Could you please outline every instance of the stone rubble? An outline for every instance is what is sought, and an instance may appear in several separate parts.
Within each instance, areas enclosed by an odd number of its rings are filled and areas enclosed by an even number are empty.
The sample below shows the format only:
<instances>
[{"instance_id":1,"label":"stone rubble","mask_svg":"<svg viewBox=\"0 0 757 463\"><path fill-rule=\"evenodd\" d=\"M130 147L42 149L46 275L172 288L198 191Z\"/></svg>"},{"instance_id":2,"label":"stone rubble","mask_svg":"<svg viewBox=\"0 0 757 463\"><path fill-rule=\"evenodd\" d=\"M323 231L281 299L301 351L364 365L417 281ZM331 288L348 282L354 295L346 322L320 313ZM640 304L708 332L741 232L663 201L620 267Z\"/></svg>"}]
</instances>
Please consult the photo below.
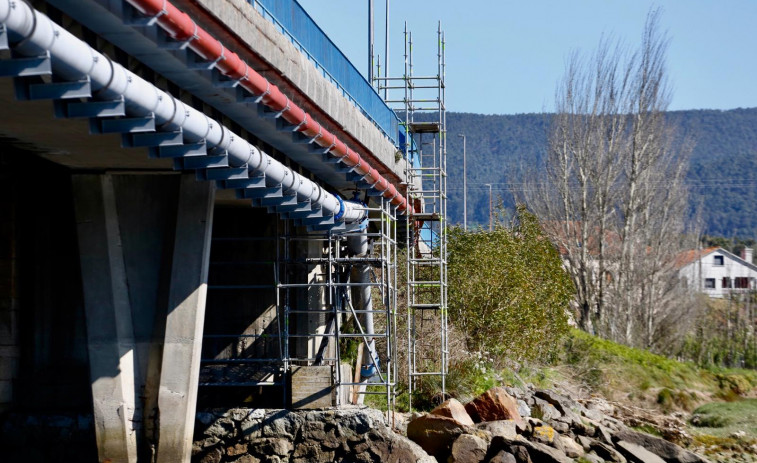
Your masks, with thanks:
<instances>
[{"instance_id":1,"label":"stone rubble","mask_svg":"<svg viewBox=\"0 0 757 463\"><path fill-rule=\"evenodd\" d=\"M654 436L634 431L610 415L611 405L590 403L588 407L570 398L550 390L511 388L493 388L464 406L476 426L468 425L464 416L459 415L459 403L452 398L428 414L417 417L407 424L408 437L416 442L439 462L448 463L467 461L478 463L566 463L575 461L597 463L606 462L627 463L709 463L706 459L675 444ZM456 419L447 418L450 409L456 411ZM521 416L519 410L530 410L530 415Z\"/></svg>"},{"instance_id":2,"label":"stone rubble","mask_svg":"<svg viewBox=\"0 0 757 463\"><path fill-rule=\"evenodd\" d=\"M452 398L429 413L412 415L405 423L397 413L393 428L406 430L407 438L392 430L381 412L367 408L298 411L245 409L198 413L192 461L198 463L303 463L307 462L456 463L602 463L707 463L706 459L666 440L632 430L612 416L612 405L587 401L585 405L553 391L527 388L493 388L465 405Z\"/></svg>"},{"instance_id":3,"label":"stone rubble","mask_svg":"<svg viewBox=\"0 0 757 463\"><path fill-rule=\"evenodd\" d=\"M334 409L301 411L249 409L223 410L197 413L192 461L196 463L324 463L328 462L435 463L434 459L413 442L395 432L387 425L382 412L367 408Z\"/></svg>"}]
</instances>

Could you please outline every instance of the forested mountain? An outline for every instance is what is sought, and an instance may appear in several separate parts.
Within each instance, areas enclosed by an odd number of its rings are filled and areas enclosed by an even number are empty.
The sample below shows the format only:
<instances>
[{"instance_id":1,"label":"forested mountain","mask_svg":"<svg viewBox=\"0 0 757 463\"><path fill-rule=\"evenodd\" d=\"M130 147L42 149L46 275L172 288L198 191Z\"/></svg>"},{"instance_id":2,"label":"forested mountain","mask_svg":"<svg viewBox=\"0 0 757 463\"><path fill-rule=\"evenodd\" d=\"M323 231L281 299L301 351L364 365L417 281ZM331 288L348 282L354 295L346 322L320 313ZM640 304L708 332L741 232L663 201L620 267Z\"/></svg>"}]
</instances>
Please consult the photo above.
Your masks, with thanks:
<instances>
[{"instance_id":1,"label":"forested mountain","mask_svg":"<svg viewBox=\"0 0 757 463\"><path fill-rule=\"evenodd\" d=\"M669 116L676 127L680 138L694 144L690 162L688 180L692 210L700 209L706 233L717 236L751 238L757 237L757 108L726 110L691 110L670 112ZM462 165L462 138L457 134L466 134L468 193L468 224L488 224L488 208L489 188L484 184L491 183L495 202L500 197L509 209L523 188L523 175L539 175L537 169L546 151L550 114L488 115L464 113L448 113L448 188L449 198L448 211L452 223L462 223L463 198Z\"/></svg>"}]
</instances>

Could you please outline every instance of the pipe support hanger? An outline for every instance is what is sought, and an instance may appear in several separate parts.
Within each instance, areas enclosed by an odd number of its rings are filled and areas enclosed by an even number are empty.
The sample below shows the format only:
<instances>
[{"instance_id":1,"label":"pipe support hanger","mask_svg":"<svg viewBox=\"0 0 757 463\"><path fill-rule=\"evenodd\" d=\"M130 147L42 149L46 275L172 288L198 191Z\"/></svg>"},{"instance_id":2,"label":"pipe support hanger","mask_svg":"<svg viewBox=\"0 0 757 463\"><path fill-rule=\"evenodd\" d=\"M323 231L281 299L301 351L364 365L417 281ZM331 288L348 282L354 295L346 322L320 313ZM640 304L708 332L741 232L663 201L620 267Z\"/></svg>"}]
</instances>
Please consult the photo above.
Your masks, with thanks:
<instances>
[{"instance_id":1,"label":"pipe support hanger","mask_svg":"<svg viewBox=\"0 0 757 463\"><path fill-rule=\"evenodd\" d=\"M281 187L281 191L290 196L296 196L298 202L308 202L313 210L320 209L324 217L332 216L336 225L360 224L367 216L366 206L358 201L344 200L337 195L328 192L318 184L289 168L245 140L223 125L143 79L88 45L23 1L0 0L0 23L7 28L11 47L15 53L29 57L49 55L53 72L58 78L73 82L85 80L89 81L93 98L106 101L123 99L128 116L154 118L156 126L167 132L179 132L185 144L204 143L207 149L225 153L230 166L244 168L248 178L264 176L266 186ZM218 65L235 55L222 47L217 41L210 43L207 33L198 28L197 34L206 53L215 52L226 57ZM172 4L161 2L167 5L167 13L159 17L170 21Z\"/></svg>"}]
</instances>

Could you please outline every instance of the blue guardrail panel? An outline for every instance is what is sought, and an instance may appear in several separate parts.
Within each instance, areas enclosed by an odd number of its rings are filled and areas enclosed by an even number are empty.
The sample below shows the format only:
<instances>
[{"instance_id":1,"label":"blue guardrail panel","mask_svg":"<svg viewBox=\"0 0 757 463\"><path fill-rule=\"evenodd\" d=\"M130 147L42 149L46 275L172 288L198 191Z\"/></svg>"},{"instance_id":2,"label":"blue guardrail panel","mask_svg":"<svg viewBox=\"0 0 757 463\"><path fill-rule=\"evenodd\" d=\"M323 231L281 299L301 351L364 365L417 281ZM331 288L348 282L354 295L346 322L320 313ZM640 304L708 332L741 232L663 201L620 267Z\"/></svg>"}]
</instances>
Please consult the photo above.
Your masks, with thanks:
<instances>
[{"instance_id":1,"label":"blue guardrail panel","mask_svg":"<svg viewBox=\"0 0 757 463\"><path fill-rule=\"evenodd\" d=\"M273 18L268 18L279 25L309 56L334 82L378 128L382 130L395 145L399 147L399 121L397 115L387 105L367 80L328 37L296 0L248 0L249 3L260 5Z\"/></svg>"}]
</instances>

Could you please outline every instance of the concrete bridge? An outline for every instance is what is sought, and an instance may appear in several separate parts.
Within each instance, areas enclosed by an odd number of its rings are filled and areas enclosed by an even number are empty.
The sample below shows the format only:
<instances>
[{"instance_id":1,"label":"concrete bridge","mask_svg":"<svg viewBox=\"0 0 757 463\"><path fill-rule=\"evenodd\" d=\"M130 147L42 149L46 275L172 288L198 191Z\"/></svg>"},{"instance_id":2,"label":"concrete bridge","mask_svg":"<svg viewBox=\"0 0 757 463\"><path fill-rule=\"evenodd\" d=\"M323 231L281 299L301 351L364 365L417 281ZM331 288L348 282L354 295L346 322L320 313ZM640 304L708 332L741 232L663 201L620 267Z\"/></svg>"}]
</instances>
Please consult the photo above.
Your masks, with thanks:
<instances>
[{"instance_id":1,"label":"concrete bridge","mask_svg":"<svg viewBox=\"0 0 757 463\"><path fill-rule=\"evenodd\" d=\"M315 42L316 57L303 41L329 39L296 34L310 18L293 1L195 0L0 0L0 291L0 416L54 412L92 415L98 461L190 461L195 412L198 407L246 405L254 407L330 406L355 400L362 379L339 361L340 322L352 314L361 331L350 335L365 348L363 364L382 379L390 403L396 369L393 337L397 283L397 222L404 224L404 213L424 214L421 197L408 196L407 184L424 189L409 173L406 127L354 68L327 64L339 51ZM372 309L370 288L381 290L381 311ZM383 334L372 331L374 312L385 317ZM440 210L425 214L438 220Z\"/></svg>"}]
</instances>

